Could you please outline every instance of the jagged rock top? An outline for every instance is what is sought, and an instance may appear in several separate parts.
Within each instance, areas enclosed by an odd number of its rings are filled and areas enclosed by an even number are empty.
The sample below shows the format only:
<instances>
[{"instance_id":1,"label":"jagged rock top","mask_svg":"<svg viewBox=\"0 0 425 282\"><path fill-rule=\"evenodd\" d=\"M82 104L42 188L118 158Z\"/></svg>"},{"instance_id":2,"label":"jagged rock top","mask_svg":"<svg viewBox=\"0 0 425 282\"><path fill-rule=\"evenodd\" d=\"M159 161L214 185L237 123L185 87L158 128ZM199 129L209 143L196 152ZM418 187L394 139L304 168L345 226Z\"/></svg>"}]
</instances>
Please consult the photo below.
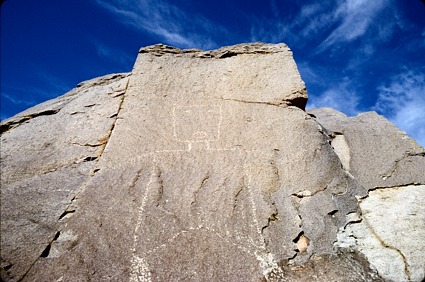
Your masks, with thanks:
<instances>
[{"instance_id":1,"label":"jagged rock top","mask_svg":"<svg viewBox=\"0 0 425 282\"><path fill-rule=\"evenodd\" d=\"M278 44L270 44L258 42L255 43L239 44L231 46L226 46L215 50L207 51L202 50L198 49L180 49L175 47L169 46L162 44L158 44L144 47L139 50L139 53L148 53L152 54L156 56L161 56L167 54L183 54L198 58L214 58L221 59L230 57L235 56L241 54L268 54L284 52L290 52L289 48L286 44L282 43Z\"/></svg>"},{"instance_id":2,"label":"jagged rock top","mask_svg":"<svg viewBox=\"0 0 425 282\"><path fill-rule=\"evenodd\" d=\"M128 77L131 73L119 73L115 74L109 74L104 76L91 79L84 81L79 83L76 87L65 94L55 99L49 100L34 106L0 122L0 135L9 130L29 120L37 117L57 114L60 110L77 98L79 93L86 93L96 88L101 88L112 83Z\"/></svg>"},{"instance_id":3,"label":"jagged rock top","mask_svg":"<svg viewBox=\"0 0 425 282\"><path fill-rule=\"evenodd\" d=\"M283 107L292 106L304 109L308 98L305 85L301 78L291 52L287 45L283 44L250 43L224 47L215 50L205 51L194 49L183 50L161 44L146 47L141 49L134 66L133 71L136 80L142 79L137 75L151 76L150 81L156 81L156 87L168 97L177 97L192 92L199 92L199 95L193 95L193 99L201 99L203 103L210 99L229 100L244 103L258 103ZM163 86L157 78L165 77ZM180 79L186 77L185 81Z\"/></svg>"}]
</instances>

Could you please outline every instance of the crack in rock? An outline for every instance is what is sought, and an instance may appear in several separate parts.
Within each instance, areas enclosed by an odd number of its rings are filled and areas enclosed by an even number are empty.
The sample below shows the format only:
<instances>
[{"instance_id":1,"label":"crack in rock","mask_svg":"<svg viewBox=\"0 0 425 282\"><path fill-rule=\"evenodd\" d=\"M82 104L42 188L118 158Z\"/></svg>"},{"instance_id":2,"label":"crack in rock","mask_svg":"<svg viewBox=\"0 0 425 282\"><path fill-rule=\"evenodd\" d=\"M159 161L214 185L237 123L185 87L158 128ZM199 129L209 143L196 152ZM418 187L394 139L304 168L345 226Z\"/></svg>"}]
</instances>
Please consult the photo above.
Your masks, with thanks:
<instances>
[{"instance_id":1,"label":"crack in rock","mask_svg":"<svg viewBox=\"0 0 425 282\"><path fill-rule=\"evenodd\" d=\"M363 213L362 217L355 213L347 214L347 224L338 230L336 246L342 248L356 249L365 255L383 278L396 281L402 279L406 279L410 281L421 281L424 272L423 261L423 251L420 246L411 250L412 241L423 236L423 226L419 221L425 214L422 201L424 185L400 185L391 187L377 187L369 192L367 196L358 199L360 208Z\"/></svg>"},{"instance_id":2,"label":"crack in rock","mask_svg":"<svg viewBox=\"0 0 425 282\"><path fill-rule=\"evenodd\" d=\"M229 101L237 102L241 103L254 104L267 105L285 108L292 106L299 108L304 110L306 103L306 99L302 97L297 97L299 98L295 98L287 100L283 100L275 102L261 101L245 100L230 98L221 98L222 100ZM294 94L299 94L298 92L294 92Z\"/></svg>"},{"instance_id":3,"label":"crack in rock","mask_svg":"<svg viewBox=\"0 0 425 282\"><path fill-rule=\"evenodd\" d=\"M10 121L3 123L0 124L0 135L14 128L15 128L23 123L35 118L42 116L48 116L57 114L61 109L62 108L58 109L52 109L39 112L31 114L21 117L19 117Z\"/></svg>"},{"instance_id":4,"label":"crack in rock","mask_svg":"<svg viewBox=\"0 0 425 282\"><path fill-rule=\"evenodd\" d=\"M193 193L193 199L191 203L191 205L194 205L197 201L197 195L200 191L201 190L205 187L205 183L207 182L210 177L209 171L201 181L201 182L198 187L197 187Z\"/></svg>"},{"instance_id":5,"label":"crack in rock","mask_svg":"<svg viewBox=\"0 0 425 282\"><path fill-rule=\"evenodd\" d=\"M425 156L425 152L421 152L417 153L407 152L401 157L395 160L392 168L391 168L386 172L381 175L381 177L384 181L385 180L391 177L396 172L398 168L399 162L407 158L412 157L419 156L423 157Z\"/></svg>"}]
</instances>

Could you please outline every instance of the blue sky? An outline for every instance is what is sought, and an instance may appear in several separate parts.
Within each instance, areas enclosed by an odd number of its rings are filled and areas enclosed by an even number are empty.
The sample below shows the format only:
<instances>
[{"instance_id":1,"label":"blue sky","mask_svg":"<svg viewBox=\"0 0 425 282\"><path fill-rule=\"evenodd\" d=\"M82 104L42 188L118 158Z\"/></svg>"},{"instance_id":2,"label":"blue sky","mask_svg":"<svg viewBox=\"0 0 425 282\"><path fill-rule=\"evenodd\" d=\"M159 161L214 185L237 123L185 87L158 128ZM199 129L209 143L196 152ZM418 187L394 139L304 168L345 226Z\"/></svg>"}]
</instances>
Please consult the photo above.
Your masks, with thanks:
<instances>
[{"instance_id":1,"label":"blue sky","mask_svg":"<svg viewBox=\"0 0 425 282\"><path fill-rule=\"evenodd\" d=\"M221 46L245 42L260 41L273 43L284 42L292 49L296 61L309 93L308 107L333 107L352 117L360 112L374 110L385 116L425 146L425 4L419 0L329 0L325 1L295 0L226 0L72 0L50 1L6 0L1 7L1 120L9 117L31 106L63 94L84 80L111 73L130 72L140 47L160 43L186 48L214 49Z\"/></svg>"}]
</instances>

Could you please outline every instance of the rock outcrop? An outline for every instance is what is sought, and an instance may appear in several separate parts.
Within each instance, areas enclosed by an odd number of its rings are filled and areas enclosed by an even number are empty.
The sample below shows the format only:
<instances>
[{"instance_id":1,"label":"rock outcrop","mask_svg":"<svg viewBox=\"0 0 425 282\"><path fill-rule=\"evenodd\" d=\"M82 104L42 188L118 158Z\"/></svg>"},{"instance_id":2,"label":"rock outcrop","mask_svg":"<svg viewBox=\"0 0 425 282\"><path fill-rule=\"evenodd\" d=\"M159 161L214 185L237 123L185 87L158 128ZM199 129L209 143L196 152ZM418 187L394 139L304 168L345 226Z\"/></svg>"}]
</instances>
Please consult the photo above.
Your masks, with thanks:
<instances>
[{"instance_id":1,"label":"rock outcrop","mask_svg":"<svg viewBox=\"0 0 425 282\"><path fill-rule=\"evenodd\" d=\"M350 118L332 109L326 108L309 110L311 114L315 115L321 124L330 131L331 143L339 157L345 170L363 187L370 191L367 197L359 200L362 217L349 223L347 227L339 231L337 246L356 248L365 254L369 261L379 272L382 277L392 281L422 281L425 276L425 244L421 241L425 234L425 153L424 149L384 118L373 112L366 113Z\"/></svg>"},{"instance_id":2,"label":"rock outcrop","mask_svg":"<svg viewBox=\"0 0 425 282\"><path fill-rule=\"evenodd\" d=\"M424 278L425 196L425 151L411 139L382 117L372 112L349 118L333 109L316 109L306 112L307 93L287 45L253 43L221 48L213 51L183 50L163 45L142 48L131 73L110 75L85 82L63 96L39 105L1 123L1 278L6 281L277 281L420 281Z\"/></svg>"}]
</instances>

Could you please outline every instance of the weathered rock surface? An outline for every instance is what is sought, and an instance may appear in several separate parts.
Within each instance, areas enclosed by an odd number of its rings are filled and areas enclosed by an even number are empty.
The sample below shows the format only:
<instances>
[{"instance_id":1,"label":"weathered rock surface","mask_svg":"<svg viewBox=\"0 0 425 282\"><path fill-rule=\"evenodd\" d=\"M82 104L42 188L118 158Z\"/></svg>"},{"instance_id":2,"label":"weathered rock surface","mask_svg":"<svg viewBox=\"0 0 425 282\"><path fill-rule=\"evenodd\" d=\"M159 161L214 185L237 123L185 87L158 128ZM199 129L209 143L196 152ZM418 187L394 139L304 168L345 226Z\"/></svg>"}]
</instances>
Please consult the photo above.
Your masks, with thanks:
<instances>
[{"instance_id":1,"label":"weathered rock surface","mask_svg":"<svg viewBox=\"0 0 425 282\"><path fill-rule=\"evenodd\" d=\"M6 281L180 281L361 281L404 280L421 281L424 277L424 233L425 165L424 150L385 119L371 112L351 119L331 109L315 109L306 114L307 93L287 45L253 43L221 48L213 51L183 50L163 45L142 48L131 74L117 74L87 81L64 96L40 105L1 123L1 278Z\"/></svg>"},{"instance_id":2,"label":"weathered rock surface","mask_svg":"<svg viewBox=\"0 0 425 282\"><path fill-rule=\"evenodd\" d=\"M392 281L422 281L425 276L425 244L421 241L425 236L425 151L403 132L399 130L387 120L373 112L366 113L350 118L332 109L310 109L309 113L315 115L320 123L327 128L332 139L331 143L343 163L350 163L344 166L347 172L355 177L359 183L370 191L367 197L358 200L362 213L362 219L349 223L345 230L341 228L337 245L355 248L365 254L371 264L377 269L382 277Z\"/></svg>"},{"instance_id":3,"label":"weathered rock surface","mask_svg":"<svg viewBox=\"0 0 425 282\"><path fill-rule=\"evenodd\" d=\"M86 82L62 97L36 106L2 123L1 150L1 254L2 278L6 280L19 280L30 268L33 263L41 256L47 255L46 248L59 232L61 222L67 215L66 210L82 185L88 180L95 161L102 153L116 120L116 115L121 104L128 81L128 74L124 75L113 75Z\"/></svg>"}]
</instances>

